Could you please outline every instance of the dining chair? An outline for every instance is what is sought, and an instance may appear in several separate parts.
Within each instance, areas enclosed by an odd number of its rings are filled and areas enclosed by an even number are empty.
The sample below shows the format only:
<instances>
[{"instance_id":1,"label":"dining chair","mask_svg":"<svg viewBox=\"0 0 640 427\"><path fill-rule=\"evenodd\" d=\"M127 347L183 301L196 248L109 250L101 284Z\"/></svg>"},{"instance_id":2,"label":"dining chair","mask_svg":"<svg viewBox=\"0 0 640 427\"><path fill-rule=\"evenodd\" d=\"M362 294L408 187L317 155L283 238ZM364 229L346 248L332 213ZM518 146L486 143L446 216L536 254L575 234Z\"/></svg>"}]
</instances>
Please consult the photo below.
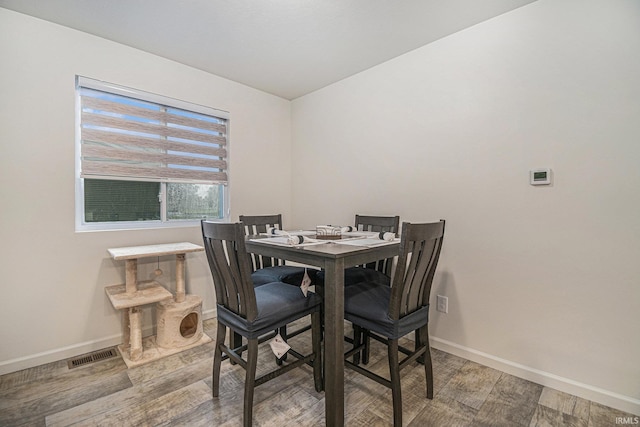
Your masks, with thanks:
<instances>
[{"instance_id":1,"label":"dining chair","mask_svg":"<svg viewBox=\"0 0 640 427\"><path fill-rule=\"evenodd\" d=\"M378 282L384 284L389 285L391 280L390 278L393 264L393 258L380 260L360 266L345 268L344 287L365 281L370 282ZM399 216L388 217L386 216L368 216L355 214L355 228L359 231L384 232L391 232L397 234L399 230ZM324 280L324 272L321 271L316 274L316 282L321 285Z\"/></svg>"},{"instance_id":2,"label":"dining chair","mask_svg":"<svg viewBox=\"0 0 640 427\"><path fill-rule=\"evenodd\" d=\"M245 235L242 223L216 223L202 220L201 225L205 250L213 279L216 297L217 327L214 355L212 393L214 398L219 396L221 363L224 355L245 369L243 426L252 426L252 419L254 388L295 368L308 364L312 364L315 389L319 392L323 390L321 349L321 326L320 309L321 299L311 291L305 296L300 289L281 282L273 282L257 287L252 283L250 262L245 245ZM303 355L290 348L288 352L297 359L256 378L258 344L273 335L274 331L285 325L311 315L312 341L312 354ZM237 348L225 344L227 327L247 339L247 344ZM242 359L240 351L247 351L246 359Z\"/></svg>"},{"instance_id":3,"label":"dining chair","mask_svg":"<svg viewBox=\"0 0 640 427\"><path fill-rule=\"evenodd\" d=\"M275 281L279 281L293 285L300 286L306 271L313 284L316 279L316 275L317 269L286 265L284 260L255 254L251 254L252 277L254 285L258 286ZM272 215L259 215L255 216L245 215L239 215L239 221L244 225L245 235L257 235L261 233L266 233L268 228L275 228L279 230L283 230L281 213Z\"/></svg>"},{"instance_id":4,"label":"dining chair","mask_svg":"<svg viewBox=\"0 0 640 427\"><path fill-rule=\"evenodd\" d=\"M347 286L364 281L375 281L389 285L393 262L393 258L379 260L362 266L350 267L345 270L345 286ZM358 231L385 232L389 232L397 234L399 230L399 216L370 216L355 214L355 226Z\"/></svg>"},{"instance_id":5,"label":"dining chair","mask_svg":"<svg viewBox=\"0 0 640 427\"><path fill-rule=\"evenodd\" d=\"M377 282L363 282L345 288L345 319L364 331L364 342L355 344L353 348L345 354L345 366L374 380L392 390L394 426L402 426L402 405L400 379L400 371L419 358L423 358L426 380L426 395L428 399L433 399L433 378L428 329L428 317L430 292L443 241L445 220L433 223L419 224L403 223L402 228L399 256L391 287ZM384 378L349 360L354 354L365 351L365 344L372 338L387 345L390 379ZM420 334L413 351L398 344L399 338L417 330ZM399 351L408 356L401 361L399 359Z\"/></svg>"},{"instance_id":6,"label":"dining chair","mask_svg":"<svg viewBox=\"0 0 640 427\"><path fill-rule=\"evenodd\" d=\"M356 266L345 269L344 282L345 288L358 283L365 282L374 282L389 286L391 281L391 276L394 258L386 258L360 266ZM397 235L399 230L399 216L373 216L356 214L354 223L356 230L360 231L381 232L391 232ZM366 351L362 352L362 363L367 364L369 355L368 342L364 341L364 335L362 329L358 326L354 324L353 338L346 337L347 341L357 346L363 342L367 345ZM360 363L361 353L356 353L353 357L353 362L357 364ZM320 283L323 278L323 273L321 272L316 275L316 281ZM322 289L320 284L317 289Z\"/></svg>"},{"instance_id":7,"label":"dining chair","mask_svg":"<svg viewBox=\"0 0 640 427\"><path fill-rule=\"evenodd\" d=\"M252 272L251 276L253 281L254 286L261 286L268 283L275 282L283 282L295 286L300 286L306 273L311 281L311 285L317 285L317 274L318 270L314 268L286 265L284 260L272 257L255 254L250 254ZM274 214L272 215L239 215L239 221L243 224L244 230L246 235L258 235L262 233L266 233L269 228L274 228L278 230L283 230L282 219L282 214ZM279 332L285 341L309 329L311 325L307 325L289 333L284 325ZM234 341L236 345L240 340L238 335L234 333ZM282 359L278 359L278 364L287 359L286 356Z\"/></svg>"}]
</instances>

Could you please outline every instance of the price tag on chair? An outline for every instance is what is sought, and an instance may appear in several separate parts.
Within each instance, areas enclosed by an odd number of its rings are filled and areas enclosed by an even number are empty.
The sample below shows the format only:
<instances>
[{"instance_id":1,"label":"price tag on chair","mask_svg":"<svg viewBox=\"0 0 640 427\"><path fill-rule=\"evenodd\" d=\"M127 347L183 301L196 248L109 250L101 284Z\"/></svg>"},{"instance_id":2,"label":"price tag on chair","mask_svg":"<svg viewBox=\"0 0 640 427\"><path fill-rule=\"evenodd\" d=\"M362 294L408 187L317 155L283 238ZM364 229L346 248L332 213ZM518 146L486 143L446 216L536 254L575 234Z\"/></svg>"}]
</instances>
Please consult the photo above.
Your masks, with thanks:
<instances>
[{"instance_id":1,"label":"price tag on chair","mask_svg":"<svg viewBox=\"0 0 640 427\"><path fill-rule=\"evenodd\" d=\"M278 334L271 340L269 344L273 352L278 359L281 359L288 351L291 347L284 341L280 334Z\"/></svg>"},{"instance_id":2,"label":"price tag on chair","mask_svg":"<svg viewBox=\"0 0 640 427\"><path fill-rule=\"evenodd\" d=\"M305 267L305 271L300 287L305 297L307 297L308 291L309 288L311 284L311 280L309 276L308 275L307 270Z\"/></svg>"}]
</instances>

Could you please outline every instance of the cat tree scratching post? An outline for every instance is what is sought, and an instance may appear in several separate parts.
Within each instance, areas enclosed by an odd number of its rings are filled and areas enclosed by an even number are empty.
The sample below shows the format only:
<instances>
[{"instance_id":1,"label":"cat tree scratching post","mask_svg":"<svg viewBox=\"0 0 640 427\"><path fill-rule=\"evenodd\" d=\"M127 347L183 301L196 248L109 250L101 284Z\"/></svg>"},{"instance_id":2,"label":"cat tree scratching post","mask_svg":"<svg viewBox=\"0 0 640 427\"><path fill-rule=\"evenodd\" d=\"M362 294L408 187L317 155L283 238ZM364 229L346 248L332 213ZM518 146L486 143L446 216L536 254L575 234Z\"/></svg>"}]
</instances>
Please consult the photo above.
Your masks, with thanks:
<instances>
[{"instance_id":1,"label":"cat tree scratching post","mask_svg":"<svg viewBox=\"0 0 640 427\"><path fill-rule=\"evenodd\" d=\"M108 249L114 260L125 260L125 273L126 281L124 285L109 286L105 290L113 306L123 312L123 344L119 347L123 358L128 367L137 366L211 341L210 337L203 333L202 322L202 299L195 295L186 295L185 276L185 265L186 253L204 251L203 247L189 242ZM137 259L175 254L176 258L176 298L156 280L144 281L137 281ZM142 338L142 316L141 307L149 304L156 304L157 322L157 336Z\"/></svg>"}]
</instances>

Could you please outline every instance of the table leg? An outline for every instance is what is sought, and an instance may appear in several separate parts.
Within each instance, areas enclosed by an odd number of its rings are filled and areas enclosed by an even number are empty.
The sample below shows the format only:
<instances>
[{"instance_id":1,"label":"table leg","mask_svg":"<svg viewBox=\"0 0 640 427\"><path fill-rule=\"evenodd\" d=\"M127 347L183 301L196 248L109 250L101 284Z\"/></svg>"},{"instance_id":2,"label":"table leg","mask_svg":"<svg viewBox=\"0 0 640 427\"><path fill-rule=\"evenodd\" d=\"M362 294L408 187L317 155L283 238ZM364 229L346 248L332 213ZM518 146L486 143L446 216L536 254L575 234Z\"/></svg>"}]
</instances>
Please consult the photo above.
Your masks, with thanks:
<instances>
[{"instance_id":1,"label":"table leg","mask_svg":"<svg viewBox=\"0 0 640 427\"><path fill-rule=\"evenodd\" d=\"M325 279L324 290L325 302L324 306L325 324L325 405L326 425L340 427L344 426L344 342L343 338L344 330L344 263L342 259L328 261L325 265Z\"/></svg>"}]
</instances>

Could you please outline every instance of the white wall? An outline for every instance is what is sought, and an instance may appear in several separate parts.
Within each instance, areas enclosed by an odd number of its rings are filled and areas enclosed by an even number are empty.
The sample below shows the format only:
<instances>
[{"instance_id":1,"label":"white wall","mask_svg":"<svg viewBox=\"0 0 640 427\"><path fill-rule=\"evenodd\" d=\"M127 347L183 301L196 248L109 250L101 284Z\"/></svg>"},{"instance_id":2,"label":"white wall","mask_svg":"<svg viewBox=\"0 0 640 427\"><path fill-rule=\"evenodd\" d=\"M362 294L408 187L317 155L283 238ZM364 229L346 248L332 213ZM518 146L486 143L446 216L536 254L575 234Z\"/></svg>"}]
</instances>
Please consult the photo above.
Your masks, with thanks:
<instances>
[{"instance_id":1,"label":"white wall","mask_svg":"<svg viewBox=\"0 0 640 427\"><path fill-rule=\"evenodd\" d=\"M230 136L231 218L236 221L239 214L283 212L286 222L290 216L290 192L291 174L288 167L266 169L263 165L288 164L291 153L290 102L215 76L118 44L0 8L0 201L0 269L2 281L0 303L0 373L67 357L121 342L120 315L113 309L104 292L104 286L124 282L124 263L111 260L106 248L181 241L202 242L199 227L139 231L78 233L74 231L74 201L75 75L81 75L172 97L228 111L231 115ZM187 255L187 290L204 297L204 312L214 309L214 292L204 253ZM164 282L174 290L173 257L162 257L161 266L165 271ZM140 265L140 277L146 277L155 269L157 260ZM273 198L273 189L278 189L278 198Z\"/></svg>"},{"instance_id":2,"label":"white wall","mask_svg":"<svg viewBox=\"0 0 640 427\"><path fill-rule=\"evenodd\" d=\"M389 215L398 213L403 221L448 220L444 248L433 293L449 296L449 314L432 312L431 332L436 346L549 385L640 414L640 163L640 3L634 0L541 0L443 39L292 102L293 140L293 215L299 228L325 222L351 224L355 213ZM529 169L552 167L555 182L546 188L529 186Z\"/></svg>"}]
</instances>

